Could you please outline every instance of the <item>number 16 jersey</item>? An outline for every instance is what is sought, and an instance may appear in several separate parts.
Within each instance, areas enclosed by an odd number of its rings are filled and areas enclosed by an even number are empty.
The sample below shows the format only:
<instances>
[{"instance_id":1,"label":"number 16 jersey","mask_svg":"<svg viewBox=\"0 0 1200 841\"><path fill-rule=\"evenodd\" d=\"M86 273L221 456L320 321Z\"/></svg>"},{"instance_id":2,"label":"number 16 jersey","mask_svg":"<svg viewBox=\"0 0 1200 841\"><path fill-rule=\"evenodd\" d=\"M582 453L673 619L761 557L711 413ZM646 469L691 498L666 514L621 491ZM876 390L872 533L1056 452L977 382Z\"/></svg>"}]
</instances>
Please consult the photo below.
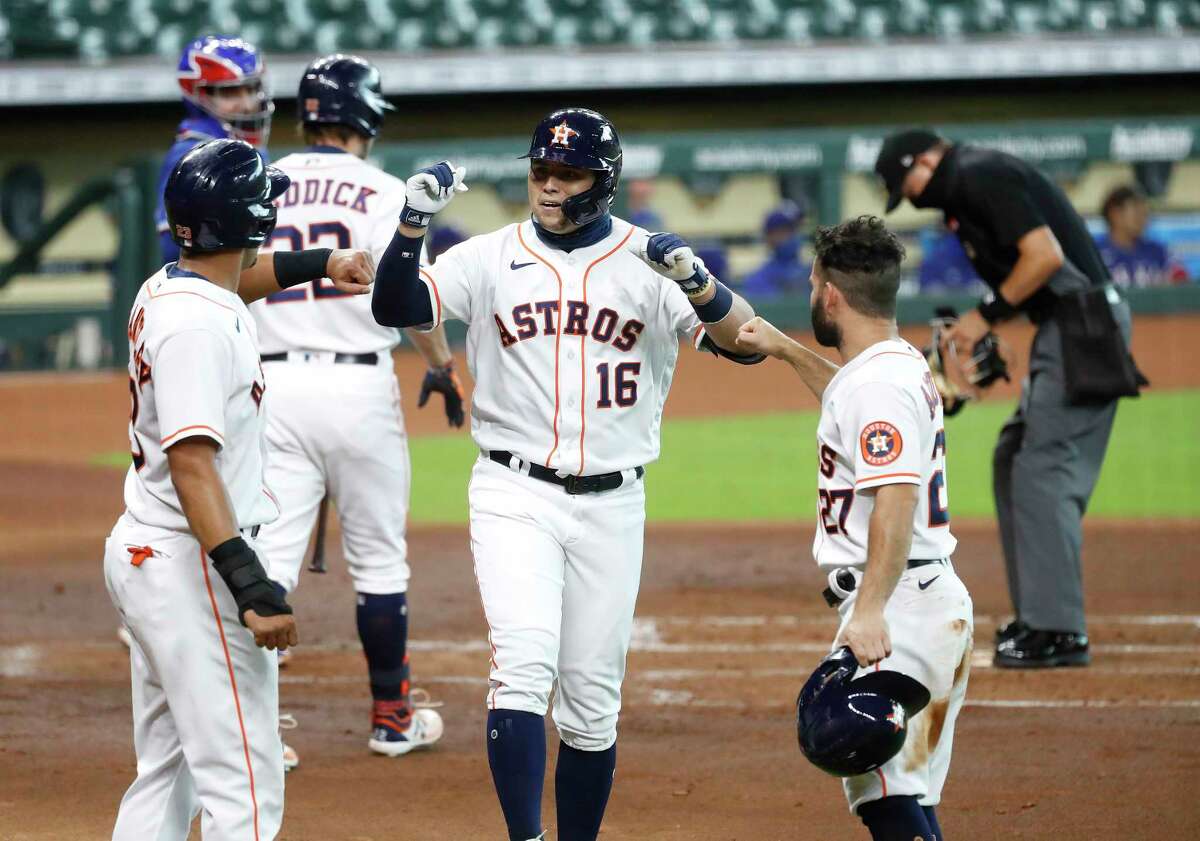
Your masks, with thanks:
<instances>
[{"instance_id":1,"label":"number 16 jersey","mask_svg":"<svg viewBox=\"0 0 1200 841\"><path fill-rule=\"evenodd\" d=\"M910 558L948 558L957 544L949 529L943 408L930 371L922 354L904 340L891 339L873 345L848 362L833 376L822 397L822 410L818 428L817 525L812 552L820 568L864 567L867 562L869 525L874 506L874 492L883 485L900 483L918 485L918 498L913 517Z\"/></svg>"}]
</instances>

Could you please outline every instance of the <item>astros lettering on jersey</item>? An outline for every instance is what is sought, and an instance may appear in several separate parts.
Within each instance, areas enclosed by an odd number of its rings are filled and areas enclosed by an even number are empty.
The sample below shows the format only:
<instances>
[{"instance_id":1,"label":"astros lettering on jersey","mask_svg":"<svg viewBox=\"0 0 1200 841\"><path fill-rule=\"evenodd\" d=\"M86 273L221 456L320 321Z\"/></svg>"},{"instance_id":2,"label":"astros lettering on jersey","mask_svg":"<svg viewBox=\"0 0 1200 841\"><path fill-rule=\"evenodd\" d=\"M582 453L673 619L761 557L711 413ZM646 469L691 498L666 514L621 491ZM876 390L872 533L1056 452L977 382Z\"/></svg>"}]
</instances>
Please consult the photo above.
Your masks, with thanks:
<instances>
[{"instance_id":1,"label":"astros lettering on jersey","mask_svg":"<svg viewBox=\"0 0 1200 841\"><path fill-rule=\"evenodd\" d=\"M839 369L824 391L818 433L818 511L813 553L821 569L866 565L870 517L874 507L874 496L862 492L893 483L914 484L921 488L914 514L912 546L908 555L913 558L949 558L957 543L950 533L945 464L945 436L942 405L923 354L901 339L876 343Z\"/></svg>"},{"instance_id":2,"label":"astros lettering on jersey","mask_svg":"<svg viewBox=\"0 0 1200 841\"><path fill-rule=\"evenodd\" d=\"M671 384L681 333L698 342L702 334L701 321L678 285L663 278L624 246L637 229L614 216L611 233L598 243L566 252L543 245L529 220L455 245L421 273L433 303L434 326L451 317L468 322L467 356L476 383L472 403L472 436L481 449L508 451L564 474L586 475L631 469L657 460L662 410Z\"/></svg>"}]
</instances>

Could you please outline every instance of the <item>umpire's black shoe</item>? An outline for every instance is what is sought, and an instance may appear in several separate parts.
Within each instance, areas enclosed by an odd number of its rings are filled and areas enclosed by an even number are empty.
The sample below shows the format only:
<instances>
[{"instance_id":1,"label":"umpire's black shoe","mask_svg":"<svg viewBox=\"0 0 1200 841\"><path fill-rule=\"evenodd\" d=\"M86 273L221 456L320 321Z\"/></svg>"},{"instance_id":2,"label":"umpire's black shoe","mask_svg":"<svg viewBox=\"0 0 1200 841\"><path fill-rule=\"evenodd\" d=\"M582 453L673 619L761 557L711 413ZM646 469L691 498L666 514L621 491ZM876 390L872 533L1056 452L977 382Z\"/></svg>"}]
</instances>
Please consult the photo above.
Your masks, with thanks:
<instances>
[{"instance_id":1,"label":"umpire's black shoe","mask_svg":"<svg viewBox=\"0 0 1200 841\"><path fill-rule=\"evenodd\" d=\"M1030 627L1018 619L1014 619L997 627L995 633L995 644L998 646L1005 641L1013 638L1025 631Z\"/></svg>"},{"instance_id":2,"label":"umpire's black shoe","mask_svg":"<svg viewBox=\"0 0 1200 841\"><path fill-rule=\"evenodd\" d=\"M1067 632L1045 631L1026 628L1021 632L997 645L994 666L1006 668L1041 668L1067 666L1086 666L1090 661L1088 635Z\"/></svg>"}]
</instances>

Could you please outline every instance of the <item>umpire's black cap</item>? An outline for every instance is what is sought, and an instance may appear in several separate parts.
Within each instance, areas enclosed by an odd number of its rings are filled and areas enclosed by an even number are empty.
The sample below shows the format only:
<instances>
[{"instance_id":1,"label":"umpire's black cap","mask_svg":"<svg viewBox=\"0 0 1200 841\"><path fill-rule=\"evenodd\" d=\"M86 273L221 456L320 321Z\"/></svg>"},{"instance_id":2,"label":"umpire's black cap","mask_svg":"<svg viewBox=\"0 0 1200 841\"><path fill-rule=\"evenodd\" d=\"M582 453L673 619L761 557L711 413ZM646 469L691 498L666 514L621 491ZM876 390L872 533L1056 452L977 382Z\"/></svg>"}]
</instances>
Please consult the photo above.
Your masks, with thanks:
<instances>
[{"instance_id":1,"label":"umpire's black cap","mask_svg":"<svg viewBox=\"0 0 1200 841\"><path fill-rule=\"evenodd\" d=\"M926 128L908 130L890 135L884 141L875 164L875 171L882 179L888 192L888 201L885 210L889 213L897 207L903 198L902 185L917 156L945 140L933 130Z\"/></svg>"}]
</instances>

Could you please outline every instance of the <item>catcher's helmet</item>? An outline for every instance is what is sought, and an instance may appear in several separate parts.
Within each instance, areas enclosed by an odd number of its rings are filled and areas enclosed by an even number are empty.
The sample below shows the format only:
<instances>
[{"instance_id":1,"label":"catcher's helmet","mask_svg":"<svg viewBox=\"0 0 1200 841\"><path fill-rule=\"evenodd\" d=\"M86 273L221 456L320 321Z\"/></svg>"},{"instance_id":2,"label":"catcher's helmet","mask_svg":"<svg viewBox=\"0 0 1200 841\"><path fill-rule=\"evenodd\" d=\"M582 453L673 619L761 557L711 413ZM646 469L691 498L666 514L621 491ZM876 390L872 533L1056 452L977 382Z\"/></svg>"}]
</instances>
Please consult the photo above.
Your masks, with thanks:
<instances>
[{"instance_id":1,"label":"catcher's helmet","mask_svg":"<svg viewBox=\"0 0 1200 841\"><path fill-rule=\"evenodd\" d=\"M386 112L396 109L383 98L379 71L373 64L355 55L332 54L317 59L308 66L301 80L298 93L299 118L303 125L343 125L368 138L377 137Z\"/></svg>"},{"instance_id":2,"label":"catcher's helmet","mask_svg":"<svg viewBox=\"0 0 1200 841\"><path fill-rule=\"evenodd\" d=\"M607 118L597 112L582 108L567 108L554 111L539 122L534 131L529 151L523 158L549 161L594 171L596 175L595 183L588 189L562 202L562 213L575 225L584 225L608 213L617 191L622 165L622 149L615 127Z\"/></svg>"},{"instance_id":3,"label":"catcher's helmet","mask_svg":"<svg viewBox=\"0 0 1200 841\"><path fill-rule=\"evenodd\" d=\"M180 247L199 252L239 249L260 246L269 238L275 226L277 211L273 201L289 187L290 179L281 170L265 164L253 147L241 140L218 139L200 144L184 155L168 178L164 191L164 203L171 237Z\"/></svg>"},{"instance_id":4,"label":"catcher's helmet","mask_svg":"<svg viewBox=\"0 0 1200 841\"><path fill-rule=\"evenodd\" d=\"M869 673L854 679L859 665L848 647L843 647L825 658L809 678L797 698L797 730L800 749L807 759L819 768L835 776L846 777L867 773L885 764L900 751L907 734L907 720L929 704L930 694L920 682L899 672L884 670Z\"/></svg>"},{"instance_id":5,"label":"catcher's helmet","mask_svg":"<svg viewBox=\"0 0 1200 841\"><path fill-rule=\"evenodd\" d=\"M208 35L195 39L184 47L177 70L177 80L183 95L185 108L191 116L207 115L218 121L230 137L244 140L258 147L266 146L274 105L265 86L265 64L257 47L237 37L216 35ZM214 101L215 89L250 86L257 105L256 110L248 114L231 114L223 112Z\"/></svg>"}]
</instances>

